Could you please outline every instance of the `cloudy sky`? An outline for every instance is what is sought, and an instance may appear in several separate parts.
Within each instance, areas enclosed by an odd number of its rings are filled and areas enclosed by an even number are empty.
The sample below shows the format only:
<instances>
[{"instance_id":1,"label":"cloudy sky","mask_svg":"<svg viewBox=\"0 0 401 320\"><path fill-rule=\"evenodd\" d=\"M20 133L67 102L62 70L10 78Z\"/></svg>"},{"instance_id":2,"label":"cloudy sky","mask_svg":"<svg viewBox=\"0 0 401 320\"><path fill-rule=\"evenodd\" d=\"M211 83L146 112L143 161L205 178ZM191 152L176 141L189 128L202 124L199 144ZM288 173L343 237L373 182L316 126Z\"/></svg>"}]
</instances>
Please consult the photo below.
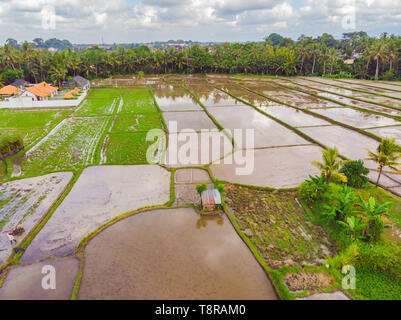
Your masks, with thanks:
<instances>
[{"instance_id":1,"label":"cloudy sky","mask_svg":"<svg viewBox=\"0 0 401 320\"><path fill-rule=\"evenodd\" d=\"M222 0L0 0L0 44L8 38L13 38L19 41L28 40L38 37L45 39L55 37L69 40L74 43L100 43L103 36L104 43L123 42L143 42L174 39L205 41L258 41L273 32L297 39L300 34L317 35L327 31L339 38L343 32L365 30L371 35L378 35L384 31L401 35L401 0Z\"/></svg>"}]
</instances>

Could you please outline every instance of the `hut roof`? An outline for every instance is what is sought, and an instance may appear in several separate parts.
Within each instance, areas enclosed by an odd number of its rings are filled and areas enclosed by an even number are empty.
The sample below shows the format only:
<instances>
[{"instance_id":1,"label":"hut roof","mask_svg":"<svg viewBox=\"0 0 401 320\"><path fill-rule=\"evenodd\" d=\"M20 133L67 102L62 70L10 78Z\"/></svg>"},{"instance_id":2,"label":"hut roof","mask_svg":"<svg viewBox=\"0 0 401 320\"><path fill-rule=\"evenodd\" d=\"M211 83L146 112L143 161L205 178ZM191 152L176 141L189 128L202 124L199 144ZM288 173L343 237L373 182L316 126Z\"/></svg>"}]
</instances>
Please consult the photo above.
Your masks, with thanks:
<instances>
[{"instance_id":1,"label":"hut roof","mask_svg":"<svg viewBox=\"0 0 401 320\"><path fill-rule=\"evenodd\" d=\"M28 82L23 79L19 79L10 84L13 86L18 87L30 86L32 84Z\"/></svg>"},{"instance_id":2,"label":"hut roof","mask_svg":"<svg viewBox=\"0 0 401 320\"><path fill-rule=\"evenodd\" d=\"M11 95L16 93L20 90L16 87L11 85L8 85L0 89L0 95Z\"/></svg>"},{"instance_id":3,"label":"hut roof","mask_svg":"<svg viewBox=\"0 0 401 320\"><path fill-rule=\"evenodd\" d=\"M216 189L212 189L210 190L206 190L202 192L201 196L202 200L202 204L205 206L206 205L214 205L221 204L221 196L218 190Z\"/></svg>"},{"instance_id":4,"label":"hut roof","mask_svg":"<svg viewBox=\"0 0 401 320\"><path fill-rule=\"evenodd\" d=\"M45 82L44 82L37 84L33 87L29 87L27 90L37 96L41 97L45 97L58 90L58 88L50 85Z\"/></svg>"}]
</instances>

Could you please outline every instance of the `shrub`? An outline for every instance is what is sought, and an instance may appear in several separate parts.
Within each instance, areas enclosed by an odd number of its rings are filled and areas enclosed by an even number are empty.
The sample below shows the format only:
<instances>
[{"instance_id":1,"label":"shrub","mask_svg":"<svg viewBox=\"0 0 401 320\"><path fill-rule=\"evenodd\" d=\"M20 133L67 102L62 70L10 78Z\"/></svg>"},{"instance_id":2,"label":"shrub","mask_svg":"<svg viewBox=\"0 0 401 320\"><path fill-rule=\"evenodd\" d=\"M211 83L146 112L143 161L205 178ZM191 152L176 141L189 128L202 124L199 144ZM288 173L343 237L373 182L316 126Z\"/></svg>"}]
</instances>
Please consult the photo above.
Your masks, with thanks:
<instances>
[{"instance_id":1,"label":"shrub","mask_svg":"<svg viewBox=\"0 0 401 320\"><path fill-rule=\"evenodd\" d=\"M327 258L327 262L332 268L341 270L344 266L349 265L355 265L357 261L357 259L359 255L358 247L357 243L353 243L347 247L344 251L337 255L333 257Z\"/></svg>"},{"instance_id":2,"label":"shrub","mask_svg":"<svg viewBox=\"0 0 401 320\"><path fill-rule=\"evenodd\" d=\"M355 194L347 185L343 185L342 191L335 194L329 194L333 201L330 205L325 205L324 208L326 210L321 212L321 215L338 221L339 220L343 222L347 222L347 218L353 216L355 212L355 206L358 200Z\"/></svg>"},{"instance_id":3,"label":"shrub","mask_svg":"<svg viewBox=\"0 0 401 320\"><path fill-rule=\"evenodd\" d=\"M208 188L207 184L205 183L201 184L197 184L196 187L197 192L201 195L204 190L205 192Z\"/></svg>"},{"instance_id":4,"label":"shrub","mask_svg":"<svg viewBox=\"0 0 401 320\"><path fill-rule=\"evenodd\" d=\"M215 189L216 189L221 193L219 194L223 194L225 192L225 188L223 184L222 184L217 178L214 185Z\"/></svg>"},{"instance_id":5,"label":"shrub","mask_svg":"<svg viewBox=\"0 0 401 320\"><path fill-rule=\"evenodd\" d=\"M307 180L302 183L298 188L298 196L300 200L310 204L322 199L323 194L325 193L328 187L325 180L325 176L321 175L323 176L318 176L314 177L310 176L310 180Z\"/></svg>"},{"instance_id":6,"label":"shrub","mask_svg":"<svg viewBox=\"0 0 401 320\"><path fill-rule=\"evenodd\" d=\"M382 79L383 80L390 81L394 80L394 73L392 71L388 70L389 71L384 72L381 77Z\"/></svg>"},{"instance_id":7,"label":"shrub","mask_svg":"<svg viewBox=\"0 0 401 320\"><path fill-rule=\"evenodd\" d=\"M369 180L366 176L369 172L369 169L366 168L362 160L351 160L353 161L348 161L344 164L340 170L340 173L342 173L346 176L348 180L347 184L350 186L357 188L361 188L367 184Z\"/></svg>"},{"instance_id":8,"label":"shrub","mask_svg":"<svg viewBox=\"0 0 401 320\"><path fill-rule=\"evenodd\" d=\"M396 244L391 242L387 240L383 240L376 243L370 243L362 242L359 244L360 252L359 263L365 267L374 270L385 270L389 271L393 274L400 276L401 274L401 250Z\"/></svg>"}]
</instances>

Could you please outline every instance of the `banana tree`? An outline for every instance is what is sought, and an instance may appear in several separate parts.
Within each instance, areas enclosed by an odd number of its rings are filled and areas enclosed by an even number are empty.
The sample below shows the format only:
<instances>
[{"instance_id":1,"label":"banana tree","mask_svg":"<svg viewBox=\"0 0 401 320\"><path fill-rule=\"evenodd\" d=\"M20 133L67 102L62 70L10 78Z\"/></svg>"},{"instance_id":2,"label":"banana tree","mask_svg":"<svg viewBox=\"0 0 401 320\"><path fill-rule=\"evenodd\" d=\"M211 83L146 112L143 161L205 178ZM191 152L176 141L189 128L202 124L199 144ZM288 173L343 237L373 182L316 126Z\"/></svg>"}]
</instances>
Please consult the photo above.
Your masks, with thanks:
<instances>
[{"instance_id":1,"label":"banana tree","mask_svg":"<svg viewBox=\"0 0 401 320\"><path fill-rule=\"evenodd\" d=\"M369 225L365 223L364 223L361 217L351 216L352 217L347 217L346 222L341 221L337 221L337 223L344 227L346 229L350 236L352 241L358 240L360 239L364 239L364 237L362 234L363 230Z\"/></svg>"},{"instance_id":2,"label":"banana tree","mask_svg":"<svg viewBox=\"0 0 401 320\"><path fill-rule=\"evenodd\" d=\"M374 241L378 240L383 229L383 222L381 218L382 216L387 214L389 209L393 204L391 201L378 205L374 197L370 197L366 203L359 194L359 201L364 213L366 213L368 217L368 225L367 229L365 233L369 236L370 240Z\"/></svg>"},{"instance_id":3,"label":"banana tree","mask_svg":"<svg viewBox=\"0 0 401 320\"><path fill-rule=\"evenodd\" d=\"M326 205L324 208L327 210L322 213L325 215L339 221L346 221L347 218L351 216L356 212L355 208L356 202L357 204L358 198L355 194L347 185L343 185L342 192L337 195L334 195L333 198L337 203L331 206Z\"/></svg>"}]
</instances>

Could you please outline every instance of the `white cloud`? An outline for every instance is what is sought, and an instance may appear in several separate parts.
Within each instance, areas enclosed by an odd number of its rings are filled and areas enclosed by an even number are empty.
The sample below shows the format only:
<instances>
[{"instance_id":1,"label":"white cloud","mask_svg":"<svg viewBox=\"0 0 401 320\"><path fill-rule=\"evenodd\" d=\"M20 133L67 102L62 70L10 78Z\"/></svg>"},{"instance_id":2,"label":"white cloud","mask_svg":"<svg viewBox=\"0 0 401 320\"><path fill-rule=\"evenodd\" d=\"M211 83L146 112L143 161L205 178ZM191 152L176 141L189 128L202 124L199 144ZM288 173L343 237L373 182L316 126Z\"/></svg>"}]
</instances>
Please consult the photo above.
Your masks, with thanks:
<instances>
[{"instance_id":1,"label":"white cloud","mask_svg":"<svg viewBox=\"0 0 401 320\"><path fill-rule=\"evenodd\" d=\"M279 0L139 0L133 4L126 0L0 0L0 42L10 37L20 40L30 40L36 37L48 38L53 37L65 38L75 42L98 42L101 32L107 42L135 42L184 38L184 39L225 41L262 40L269 32L280 32L284 35L296 38L302 33L316 36L324 31L338 36L349 30L342 29L341 22L350 4L355 3L356 21L356 29L378 33L384 31L400 33L401 27L401 0L288 0L284 2ZM41 29L41 9L49 5L55 8L57 15L57 29L50 32Z\"/></svg>"}]
</instances>

